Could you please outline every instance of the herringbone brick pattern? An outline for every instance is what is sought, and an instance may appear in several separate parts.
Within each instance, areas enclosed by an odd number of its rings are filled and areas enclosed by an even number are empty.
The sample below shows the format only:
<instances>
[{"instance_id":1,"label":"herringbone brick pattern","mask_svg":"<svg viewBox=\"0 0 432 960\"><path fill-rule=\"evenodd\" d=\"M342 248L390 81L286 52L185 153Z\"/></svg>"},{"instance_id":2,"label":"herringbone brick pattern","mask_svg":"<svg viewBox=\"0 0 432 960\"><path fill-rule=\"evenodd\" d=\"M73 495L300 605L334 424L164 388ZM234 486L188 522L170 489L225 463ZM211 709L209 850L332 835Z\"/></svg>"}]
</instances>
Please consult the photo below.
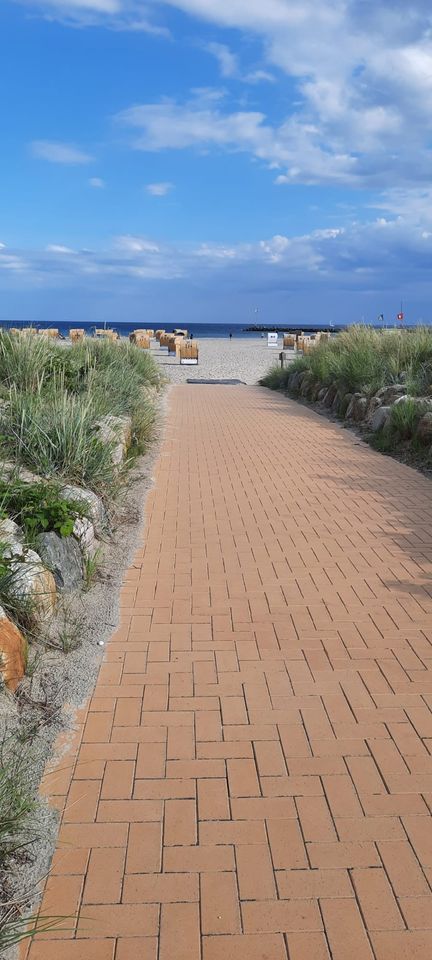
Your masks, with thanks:
<instances>
[{"instance_id":1,"label":"herringbone brick pattern","mask_svg":"<svg viewBox=\"0 0 432 960\"><path fill-rule=\"evenodd\" d=\"M179 386L172 391L166 434L147 511L147 528L123 590L121 624L108 648L94 696L76 733L76 762L46 779L63 815L58 846L43 903L43 912L73 917L64 930L39 936L28 952L31 960L332 960L429 960L432 956L432 486L427 479L362 445L354 436L299 406L258 388Z\"/></svg>"}]
</instances>

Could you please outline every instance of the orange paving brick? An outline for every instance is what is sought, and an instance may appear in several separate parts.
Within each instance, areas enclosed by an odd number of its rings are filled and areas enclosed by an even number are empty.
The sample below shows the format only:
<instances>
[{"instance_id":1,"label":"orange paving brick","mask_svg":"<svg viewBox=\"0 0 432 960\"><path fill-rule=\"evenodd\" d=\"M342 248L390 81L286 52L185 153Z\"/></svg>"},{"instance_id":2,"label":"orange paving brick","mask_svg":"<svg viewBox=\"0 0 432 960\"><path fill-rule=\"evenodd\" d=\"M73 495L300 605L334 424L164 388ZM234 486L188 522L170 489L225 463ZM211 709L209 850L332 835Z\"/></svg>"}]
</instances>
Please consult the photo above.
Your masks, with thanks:
<instances>
[{"instance_id":1,"label":"orange paving brick","mask_svg":"<svg viewBox=\"0 0 432 960\"><path fill-rule=\"evenodd\" d=\"M290 960L321 960L330 960L330 956L326 939L324 933L302 932L289 932L286 938L288 945Z\"/></svg>"},{"instance_id":2,"label":"orange paving brick","mask_svg":"<svg viewBox=\"0 0 432 960\"><path fill-rule=\"evenodd\" d=\"M180 903L176 904L163 904L161 908L160 942L159 955L159 960L200 960L201 951L200 946L200 925L198 905L193 903Z\"/></svg>"},{"instance_id":3,"label":"orange paving brick","mask_svg":"<svg viewBox=\"0 0 432 960\"><path fill-rule=\"evenodd\" d=\"M158 938L154 937L146 937L148 938L121 939L117 941L115 960L157 960L158 944Z\"/></svg>"},{"instance_id":4,"label":"orange paving brick","mask_svg":"<svg viewBox=\"0 0 432 960\"><path fill-rule=\"evenodd\" d=\"M161 870L162 850L162 823L131 823L130 825L127 849L126 864L126 874L131 873L155 873Z\"/></svg>"},{"instance_id":5,"label":"orange paving brick","mask_svg":"<svg viewBox=\"0 0 432 960\"><path fill-rule=\"evenodd\" d=\"M118 848L111 849L96 849L92 850L86 876L82 902L88 904L116 903L120 902L121 898L124 871L125 851Z\"/></svg>"},{"instance_id":6,"label":"orange paving brick","mask_svg":"<svg viewBox=\"0 0 432 960\"><path fill-rule=\"evenodd\" d=\"M242 900L257 900L272 899L276 898L275 877L270 852L267 844L249 846L245 845L238 846L236 850L236 862L240 895Z\"/></svg>"},{"instance_id":7,"label":"orange paving brick","mask_svg":"<svg viewBox=\"0 0 432 960\"><path fill-rule=\"evenodd\" d=\"M267 934L265 935L229 935L209 936L203 938L203 960L287 960L287 954L283 936L275 934Z\"/></svg>"},{"instance_id":8,"label":"orange paving brick","mask_svg":"<svg viewBox=\"0 0 432 960\"><path fill-rule=\"evenodd\" d=\"M203 934L235 934L241 932L240 912L236 877L234 873L201 873L201 925Z\"/></svg>"},{"instance_id":9,"label":"orange paving brick","mask_svg":"<svg viewBox=\"0 0 432 960\"><path fill-rule=\"evenodd\" d=\"M28 950L28 960L289 960L429 960L432 955L432 648L430 580L432 573L432 517L430 480L370 449L351 433L284 398L258 388L184 385L173 388L142 540L124 580L121 624L107 647L93 699L79 717L68 762L47 773L43 790L63 812L58 844L41 909L72 917L68 929L37 936Z\"/></svg>"},{"instance_id":10,"label":"orange paving brick","mask_svg":"<svg viewBox=\"0 0 432 960\"><path fill-rule=\"evenodd\" d=\"M188 846L196 843L196 834L197 830L196 821L196 806L195 801L186 799L171 799L166 801L165 810L164 844L173 846L184 845Z\"/></svg>"}]
</instances>

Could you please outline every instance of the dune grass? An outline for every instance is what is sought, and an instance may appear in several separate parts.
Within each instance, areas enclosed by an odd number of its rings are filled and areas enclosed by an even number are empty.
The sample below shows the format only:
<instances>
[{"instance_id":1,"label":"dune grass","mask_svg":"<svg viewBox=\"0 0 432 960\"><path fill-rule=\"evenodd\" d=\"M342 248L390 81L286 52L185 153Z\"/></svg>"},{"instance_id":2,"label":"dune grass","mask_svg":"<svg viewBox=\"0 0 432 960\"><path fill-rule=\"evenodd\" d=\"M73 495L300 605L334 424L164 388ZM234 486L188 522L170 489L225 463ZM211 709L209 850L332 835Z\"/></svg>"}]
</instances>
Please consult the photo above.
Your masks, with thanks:
<instances>
[{"instance_id":1,"label":"dune grass","mask_svg":"<svg viewBox=\"0 0 432 960\"><path fill-rule=\"evenodd\" d=\"M341 392L360 392L369 397L381 387L405 380L409 394L420 396L432 391L432 332L429 328L421 327L403 330L378 331L366 326L359 325L350 327L330 340L317 345L309 354L296 358L284 371L273 367L260 382L273 389L285 389L289 375L294 372L307 370L315 381L324 387L334 383Z\"/></svg>"},{"instance_id":2,"label":"dune grass","mask_svg":"<svg viewBox=\"0 0 432 960\"><path fill-rule=\"evenodd\" d=\"M0 430L4 457L12 459L44 477L60 477L91 488L102 494L110 491L118 478L111 459L111 449L98 438L97 423L106 414L132 417L133 441L142 449L150 438L154 417L154 404L151 392L160 385L161 377L153 358L130 343L85 342L69 348L48 341L44 338L17 336L0 331L0 377L3 401L0 417Z\"/></svg>"}]
</instances>

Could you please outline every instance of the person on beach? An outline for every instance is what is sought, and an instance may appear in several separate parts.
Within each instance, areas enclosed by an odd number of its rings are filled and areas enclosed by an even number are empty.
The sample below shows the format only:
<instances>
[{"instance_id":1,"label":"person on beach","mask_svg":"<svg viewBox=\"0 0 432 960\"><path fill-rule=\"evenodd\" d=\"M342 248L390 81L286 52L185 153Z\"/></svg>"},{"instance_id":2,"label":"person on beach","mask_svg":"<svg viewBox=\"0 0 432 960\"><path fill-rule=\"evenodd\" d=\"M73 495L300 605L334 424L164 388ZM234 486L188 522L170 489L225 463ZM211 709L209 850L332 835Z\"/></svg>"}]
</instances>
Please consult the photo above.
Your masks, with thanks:
<instances>
[{"instance_id":1,"label":"person on beach","mask_svg":"<svg viewBox=\"0 0 432 960\"><path fill-rule=\"evenodd\" d=\"M232 340L232 332L230 332L229 335L230 340Z\"/></svg>"}]
</instances>

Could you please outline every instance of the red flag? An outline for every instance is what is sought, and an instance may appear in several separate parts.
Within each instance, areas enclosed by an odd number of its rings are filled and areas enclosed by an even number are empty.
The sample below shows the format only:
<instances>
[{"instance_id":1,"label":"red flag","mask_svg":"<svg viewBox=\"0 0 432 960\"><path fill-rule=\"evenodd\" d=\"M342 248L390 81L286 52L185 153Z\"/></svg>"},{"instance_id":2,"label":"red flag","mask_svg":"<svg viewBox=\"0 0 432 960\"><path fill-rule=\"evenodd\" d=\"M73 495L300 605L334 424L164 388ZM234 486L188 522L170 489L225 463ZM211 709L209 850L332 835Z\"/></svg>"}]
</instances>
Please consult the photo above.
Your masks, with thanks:
<instances>
[{"instance_id":1,"label":"red flag","mask_svg":"<svg viewBox=\"0 0 432 960\"><path fill-rule=\"evenodd\" d=\"M397 314L397 320L402 322L404 319L404 314L405 313L401 312Z\"/></svg>"}]
</instances>

